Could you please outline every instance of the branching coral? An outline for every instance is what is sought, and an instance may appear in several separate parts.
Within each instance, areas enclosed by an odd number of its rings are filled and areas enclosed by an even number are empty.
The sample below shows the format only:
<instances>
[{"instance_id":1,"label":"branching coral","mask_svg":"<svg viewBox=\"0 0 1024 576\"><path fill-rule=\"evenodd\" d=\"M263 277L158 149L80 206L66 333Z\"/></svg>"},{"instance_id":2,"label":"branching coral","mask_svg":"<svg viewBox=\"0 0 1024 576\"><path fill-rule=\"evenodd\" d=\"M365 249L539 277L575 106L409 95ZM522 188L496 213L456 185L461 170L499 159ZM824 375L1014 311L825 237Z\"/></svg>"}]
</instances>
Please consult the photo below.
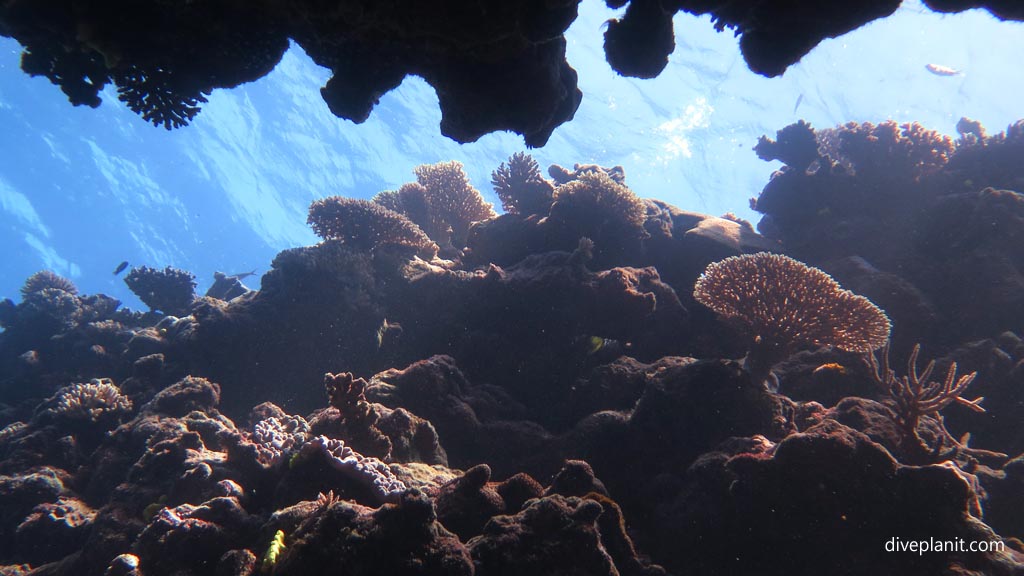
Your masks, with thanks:
<instances>
[{"instance_id":1,"label":"branching coral","mask_svg":"<svg viewBox=\"0 0 1024 576\"><path fill-rule=\"evenodd\" d=\"M528 154L519 151L510 157L507 164L503 162L492 174L491 181L506 213L527 215L534 214L546 215L553 200L553 184L542 177L537 162Z\"/></svg>"},{"instance_id":2,"label":"branching coral","mask_svg":"<svg viewBox=\"0 0 1024 576\"><path fill-rule=\"evenodd\" d=\"M820 152L842 165L849 171L854 173L869 171L873 174L908 174L915 181L942 168L948 162L954 151L954 141L949 137L925 128L916 122L900 124L890 120L876 125L868 122L860 124L852 122L838 128L817 131Z\"/></svg>"},{"instance_id":3,"label":"branching coral","mask_svg":"<svg viewBox=\"0 0 1024 576\"><path fill-rule=\"evenodd\" d=\"M114 421L131 411L132 403L109 378L92 379L89 383L78 383L65 387L47 401L40 413L59 420L92 423Z\"/></svg>"},{"instance_id":4,"label":"branching coral","mask_svg":"<svg viewBox=\"0 0 1024 576\"><path fill-rule=\"evenodd\" d=\"M550 219L563 223L573 230L577 236L585 236L594 240L598 250L606 249L612 239L624 237L643 237L645 233L643 227L646 217L646 209L642 200L631 190L602 170L579 172L577 178L555 188L553 203L550 210Z\"/></svg>"},{"instance_id":5,"label":"branching coral","mask_svg":"<svg viewBox=\"0 0 1024 576\"><path fill-rule=\"evenodd\" d=\"M373 202L405 216L424 231L429 237L434 238L437 234L432 235L437 227L426 187L416 182L403 184L397 191L383 191L374 196Z\"/></svg>"},{"instance_id":6,"label":"branching coral","mask_svg":"<svg viewBox=\"0 0 1024 576\"><path fill-rule=\"evenodd\" d=\"M318 235L327 240L336 240L359 250L372 251L381 246L396 246L409 248L416 252L429 258L436 254L437 247L418 226L403 215L371 201L334 196L314 201L309 208L308 223Z\"/></svg>"},{"instance_id":7,"label":"branching coral","mask_svg":"<svg viewBox=\"0 0 1024 576\"><path fill-rule=\"evenodd\" d=\"M970 451L953 437L945 427L940 411L955 402L975 412L985 412L981 405L982 397L971 400L964 399L962 395L977 376L977 371L957 377L957 363L951 362L944 379L940 381L930 380L936 362L932 359L919 375L917 368L917 361L921 346L917 343L910 354L905 375L898 377L889 365L889 346L882 348L881 363L873 352L865 355L875 380L893 401L903 444L908 453L914 456L935 456L950 445L966 452ZM925 417L936 421L942 434L933 448L929 448L918 432L921 422Z\"/></svg>"},{"instance_id":8,"label":"branching coral","mask_svg":"<svg viewBox=\"0 0 1024 576\"><path fill-rule=\"evenodd\" d=\"M345 426L345 437L351 443L368 454L376 454L386 458L390 456L393 447L390 439L376 426L380 417L364 396L368 382L362 378L357 378L350 372L336 374L326 373L324 377L325 389L331 407L337 410Z\"/></svg>"},{"instance_id":9,"label":"branching coral","mask_svg":"<svg viewBox=\"0 0 1024 576\"><path fill-rule=\"evenodd\" d=\"M129 66L124 70L118 72L115 76L119 98L134 112L140 115L144 120L167 129L178 128L188 125L200 109L200 104L208 102L202 90L177 81L180 76L169 70L159 67L145 68L138 66Z\"/></svg>"},{"instance_id":10,"label":"branching coral","mask_svg":"<svg viewBox=\"0 0 1024 576\"><path fill-rule=\"evenodd\" d=\"M143 267L133 267L124 279L130 290L134 293L148 306L153 310L159 310L165 314L177 316L187 315L189 308L196 298L194 290L196 285L194 275L188 272L174 268L169 266L162 270L141 266Z\"/></svg>"},{"instance_id":11,"label":"branching coral","mask_svg":"<svg viewBox=\"0 0 1024 576\"><path fill-rule=\"evenodd\" d=\"M480 192L470 183L461 163L456 161L450 161L418 166L414 169L418 183L424 187L430 208L434 233L431 237L442 246L449 245L458 248L464 247L469 228L474 222L491 218L496 215L491 204L485 201Z\"/></svg>"},{"instance_id":12,"label":"branching coral","mask_svg":"<svg viewBox=\"0 0 1024 576\"><path fill-rule=\"evenodd\" d=\"M745 366L756 383L770 377L774 365L804 346L831 346L844 351L867 353L886 344L890 331L890 323L884 312L868 300L840 287L834 279L823 271L782 255L762 252L731 257L711 264L696 282L694 289L695 299L724 317L735 321L752 338Z\"/></svg>"}]
</instances>

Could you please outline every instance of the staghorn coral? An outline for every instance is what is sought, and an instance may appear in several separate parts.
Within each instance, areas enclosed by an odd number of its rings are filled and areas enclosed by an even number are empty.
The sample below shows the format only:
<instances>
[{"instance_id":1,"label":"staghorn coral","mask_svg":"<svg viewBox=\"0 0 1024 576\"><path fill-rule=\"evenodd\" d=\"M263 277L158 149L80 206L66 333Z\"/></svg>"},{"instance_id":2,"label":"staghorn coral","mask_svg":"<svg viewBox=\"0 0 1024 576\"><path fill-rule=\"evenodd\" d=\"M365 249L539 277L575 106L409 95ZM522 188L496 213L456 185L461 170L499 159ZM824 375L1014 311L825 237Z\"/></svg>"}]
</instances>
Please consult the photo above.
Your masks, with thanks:
<instances>
[{"instance_id":1,"label":"staghorn coral","mask_svg":"<svg viewBox=\"0 0 1024 576\"><path fill-rule=\"evenodd\" d=\"M29 297L31 294L41 292L48 289L53 289L63 291L70 295L77 295L77 289L71 281L48 270L43 270L32 275L27 279L20 290L23 297Z\"/></svg>"},{"instance_id":2,"label":"staghorn coral","mask_svg":"<svg viewBox=\"0 0 1024 576\"><path fill-rule=\"evenodd\" d=\"M526 215L537 214L544 215L548 213L553 199L553 185L541 175L537 162L530 155L523 152L517 152L510 157L507 164L503 162L492 174L491 182L495 191L502 203L503 208L507 213Z\"/></svg>"},{"instance_id":3,"label":"staghorn coral","mask_svg":"<svg viewBox=\"0 0 1024 576\"><path fill-rule=\"evenodd\" d=\"M138 296L151 310L163 312L165 315L182 316L188 315L188 310L196 298L194 290L196 285L195 276L188 272L168 266L161 270L143 266L132 268L124 279L130 290Z\"/></svg>"},{"instance_id":4,"label":"staghorn coral","mask_svg":"<svg viewBox=\"0 0 1024 576\"><path fill-rule=\"evenodd\" d=\"M946 376L942 381L929 380L936 365L935 359L930 361L919 375L916 365L921 346L916 343L908 359L906 374L898 377L889 365L889 346L882 347L881 362L873 352L865 355L875 381L890 398L895 405L896 422L900 426L902 447L910 456L932 460L945 449L951 447L968 454L972 451L954 438L945 427L940 411L951 404L956 403L976 412L986 412L980 404L983 399L965 400L962 395L977 376L977 371L957 377L957 362L950 363ZM919 433L922 419L929 419L936 422L941 433L934 447L930 448Z\"/></svg>"},{"instance_id":5,"label":"staghorn coral","mask_svg":"<svg viewBox=\"0 0 1024 576\"><path fill-rule=\"evenodd\" d=\"M307 221L316 233L326 240L337 240L348 246L361 250L371 252L382 246L393 246L409 248L428 258L436 254L437 247L418 226L403 215L370 201L334 196L315 201L311 204Z\"/></svg>"},{"instance_id":6,"label":"staghorn coral","mask_svg":"<svg viewBox=\"0 0 1024 576\"><path fill-rule=\"evenodd\" d=\"M770 376L773 366L803 346L831 346L844 351L868 353L886 344L890 331L890 323L884 312L865 298L842 289L834 279L823 271L782 255L762 252L731 257L709 265L694 285L694 298L720 315L737 323L750 336L751 342L745 365L755 382L761 382Z\"/></svg>"},{"instance_id":7,"label":"staghorn coral","mask_svg":"<svg viewBox=\"0 0 1024 576\"><path fill-rule=\"evenodd\" d=\"M458 160L417 166L414 170L418 183L424 187L430 208L431 220L427 233L441 246L451 246L457 249L465 246L468 230L474 222L491 218L496 215L491 204L486 202L478 190L473 187L463 169L463 165Z\"/></svg>"}]
</instances>

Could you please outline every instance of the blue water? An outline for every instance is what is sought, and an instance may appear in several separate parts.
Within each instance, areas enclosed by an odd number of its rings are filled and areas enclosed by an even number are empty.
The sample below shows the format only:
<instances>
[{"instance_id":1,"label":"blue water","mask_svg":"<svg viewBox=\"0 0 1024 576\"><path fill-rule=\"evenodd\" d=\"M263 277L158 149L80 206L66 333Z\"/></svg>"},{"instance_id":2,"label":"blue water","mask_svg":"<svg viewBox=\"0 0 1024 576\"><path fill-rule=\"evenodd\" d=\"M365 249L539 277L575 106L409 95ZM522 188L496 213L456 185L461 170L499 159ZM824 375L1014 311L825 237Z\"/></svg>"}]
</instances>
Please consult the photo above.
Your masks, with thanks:
<instances>
[{"instance_id":1,"label":"blue water","mask_svg":"<svg viewBox=\"0 0 1024 576\"><path fill-rule=\"evenodd\" d=\"M195 272L203 291L216 271L263 273L278 250L317 241L305 224L306 208L312 199L335 194L364 198L412 179L415 165L453 159L462 161L476 186L498 205L489 185L489 172L524 145L516 134L491 134L470 145L459 145L439 135L440 115L433 89L415 77L384 97L368 121L359 126L332 116L317 92L329 75L294 46L269 76L234 90L214 92L192 126L171 132L151 126L121 105L109 86L98 109L70 107L58 87L20 72L18 43L0 37L0 245L5 247L0 273L0 297L13 297L26 276L44 267L69 277L86 293L103 292L145 309L112 271L121 260L156 267L171 265ZM667 70L655 80L618 78L605 62L601 45L602 23L615 14L595 2L585 2L569 34L569 62L579 71L584 100L574 121L557 129L546 148L532 151L542 166L586 162L625 166L628 184L642 196L663 199L689 210L719 214L729 211L757 221L748 207L777 165L759 161L751 150L757 139L803 117L819 128L849 121L916 121L951 135L961 115L979 119L994 133L1024 115L1018 96L1024 92L1024 24L999 22L980 10L943 17L910 3L893 16L821 45L780 78L767 79L748 72L731 33L716 33L707 18L676 17L677 49ZM929 62L964 70L963 76L939 77L924 70Z\"/></svg>"}]
</instances>

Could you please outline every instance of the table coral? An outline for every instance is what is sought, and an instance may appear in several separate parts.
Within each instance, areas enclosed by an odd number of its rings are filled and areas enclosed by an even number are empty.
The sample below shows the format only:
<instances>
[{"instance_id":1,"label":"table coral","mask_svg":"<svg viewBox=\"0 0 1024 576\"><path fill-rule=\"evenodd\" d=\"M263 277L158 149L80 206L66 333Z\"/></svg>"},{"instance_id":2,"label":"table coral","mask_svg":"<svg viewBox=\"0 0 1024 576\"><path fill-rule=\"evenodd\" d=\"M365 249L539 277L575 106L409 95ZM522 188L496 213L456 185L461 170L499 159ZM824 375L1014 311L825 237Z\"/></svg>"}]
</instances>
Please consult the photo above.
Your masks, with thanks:
<instances>
[{"instance_id":1,"label":"table coral","mask_svg":"<svg viewBox=\"0 0 1024 576\"><path fill-rule=\"evenodd\" d=\"M773 366L803 346L830 346L849 352L870 352L884 345L889 337L890 323L884 312L865 298L842 289L834 279L824 272L782 255L761 252L754 254L731 257L710 265L694 286L694 298L725 318L736 321L751 339L745 366L756 383L769 377Z\"/></svg>"},{"instance_id":2,"label":"table coral","mask_svg":"<svg viewBox=\"0 0 1024 576\"><path fill-rule=\"evenodd\" d=\"M196 298L194 290L196 285L194 275L186 271L167 266L162 270L144 266L132 268L124 279L130 290L134 293L148 306L154 311L158 310L166 315L183 316L187 315L189 307Z\"/></svg>"},{"instance_id":3,"label":"table coral","mask_svg":"<svg viewBox=\"0 0 1024 576\"><path fill-rule=\"evenodd\" d=\"M372 251L382 246L393 246L410 249L414 252L430 257L436 252L436 246L419 227L402 214L393 211L371 201L334 196L314 201L310 206L307 222L320 237L326 240L337 240L344 244L360 250Z\"/></svg>"}]
</instances>

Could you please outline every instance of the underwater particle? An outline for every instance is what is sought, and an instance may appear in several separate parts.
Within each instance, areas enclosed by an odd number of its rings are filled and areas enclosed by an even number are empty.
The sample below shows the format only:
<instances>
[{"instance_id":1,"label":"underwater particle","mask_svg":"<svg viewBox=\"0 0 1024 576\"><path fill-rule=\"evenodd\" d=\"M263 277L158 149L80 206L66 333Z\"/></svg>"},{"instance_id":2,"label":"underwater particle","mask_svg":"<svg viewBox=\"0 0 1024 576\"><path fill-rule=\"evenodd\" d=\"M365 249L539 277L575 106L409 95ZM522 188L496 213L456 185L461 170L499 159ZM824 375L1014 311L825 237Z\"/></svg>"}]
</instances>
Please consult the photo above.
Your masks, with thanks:
<instances>
[{"instance_id":1,"label":"underwater particle","mask_svg":"<svg viewBox=\"0 0 1024 576\"><path fill-rule=\"evenodd\" d=\"M287 548L284 542L285 534L283 530L277 530L262 558L260 571L264 574L270 574L277 562L281 554Z\"/></svg>"},{"instance_id":2,"label":"underwater particle","mask_svg":"<svg viewBox=\"0 0 1024 576\"><path fill-rule=\"evenodd\" d=\"M122 261L115 269L113 272L114 275L118 275L122 272L128 267L129 263L128 261Z\"/></svg>"},{"instance_id":3,"label":"underwater particle","mask_svg":"<svg viewBox=\"0 0 1024 576\"><path fill-rule=\"evenodd\" d=\"M841 288L833 278L823 271L783 255L762 252L735 256L710 264L694 285L694 298L723 317L737 322L750 338L750 348L744 365L756 383L760 383L769 377L773 366L804 346L829 346L848 352L869 353L885 345L888 340L891 326L886 314L866 298Z\"/></svg>"}]
</instances>

